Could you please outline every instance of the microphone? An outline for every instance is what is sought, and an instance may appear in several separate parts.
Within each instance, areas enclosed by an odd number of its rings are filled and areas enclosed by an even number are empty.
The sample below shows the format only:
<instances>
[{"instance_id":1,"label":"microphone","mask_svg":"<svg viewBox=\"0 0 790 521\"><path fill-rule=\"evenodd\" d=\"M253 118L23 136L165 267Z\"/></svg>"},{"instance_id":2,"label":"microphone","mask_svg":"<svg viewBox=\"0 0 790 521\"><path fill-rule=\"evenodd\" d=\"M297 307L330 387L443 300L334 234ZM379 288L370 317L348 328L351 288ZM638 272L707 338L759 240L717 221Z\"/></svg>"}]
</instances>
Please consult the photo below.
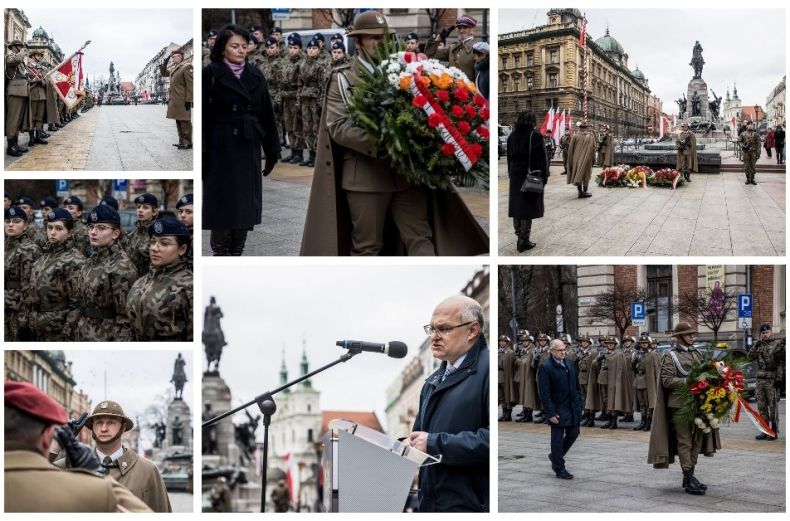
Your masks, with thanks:
<instances>
[{"instance_id":1,"label":"microphone","mask_svg":"<svg viewBox=\"0 0 790 521\"><path fill-rule=\"evenodd\" d=\"M336 345L353 352L369 352L382 353L393 358L402 358L406 356L408 348L405 343L398 341L392 341L387 344L352 340L341 340L336 342Z\"/></svg>"}]
</instances>

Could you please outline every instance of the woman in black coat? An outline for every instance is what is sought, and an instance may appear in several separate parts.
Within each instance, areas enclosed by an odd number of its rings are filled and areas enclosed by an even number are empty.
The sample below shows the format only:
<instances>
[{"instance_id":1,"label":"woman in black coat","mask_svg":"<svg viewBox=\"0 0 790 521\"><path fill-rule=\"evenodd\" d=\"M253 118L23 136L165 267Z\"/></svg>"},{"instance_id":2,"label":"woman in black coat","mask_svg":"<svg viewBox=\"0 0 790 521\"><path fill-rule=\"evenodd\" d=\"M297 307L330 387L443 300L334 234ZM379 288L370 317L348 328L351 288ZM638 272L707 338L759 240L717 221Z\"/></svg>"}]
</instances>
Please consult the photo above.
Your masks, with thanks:
<instances>
[{"instance_id":1,"label":"woman in black coat","mask_svg":"<svg viewBox=\"0 0 790 521\"><path fill-rule=\"evenodd\" d=\"M242 255L248 231L261 222L262 206L262 178L271 172L279 157L280 145L276 130L275 117L265 78L259 69L246 61L249 34L243 27L228 25L221 30L211 52L211 61L203 70L203 229L211 230L210 243L214 256ZM262 149L266 159L265 166L261 171Z\"/></svg>"},{"instance_id":2,"label":"woman in black coat","mask_svg":"<svg viewBox=\"0 0 790 521\"><path fill-rule=\"evenodd\" d=\"M508 173L510 180L509 205L508 216L513 218L514 229L518 238L517 245L518 253L534 248L536 244L530 241L530 236L533 219L542 218L544 214L543 193L522 192L521 187L529 170L538 170L542 172L544 186L548 182L549 172L549 166L543 137L536 127L536 113L524 111L518 116L516 127L509 137L507 144Z\"/></svg>"}]
</instances>

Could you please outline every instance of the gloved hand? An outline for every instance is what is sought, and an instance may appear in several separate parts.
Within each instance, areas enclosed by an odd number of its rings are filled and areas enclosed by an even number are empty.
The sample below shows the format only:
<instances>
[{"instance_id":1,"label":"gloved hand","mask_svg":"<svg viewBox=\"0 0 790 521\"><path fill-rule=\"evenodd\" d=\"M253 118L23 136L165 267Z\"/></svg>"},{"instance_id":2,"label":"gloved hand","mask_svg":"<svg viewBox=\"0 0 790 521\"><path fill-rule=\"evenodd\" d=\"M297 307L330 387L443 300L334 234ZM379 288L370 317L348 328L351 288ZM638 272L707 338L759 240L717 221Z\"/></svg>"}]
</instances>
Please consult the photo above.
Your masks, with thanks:
<instances>
[{"instance_id":1,"label":"gloved hand","mask_svg":"<svg viewBox=\"0 0 790 521\"><path fill-rule=\"evenodd\" d=\"M262 172L263 176L266 177L273 171L274 167L278 161L278 156L266 157L264 169Z\"/></svg>"},{"instance_id":2,"label":"gloved hand","mask_svg":"<svg viewBox=\"0 0 790 521\"><path fill-rule=\"evenodd\" d=\"M184 105L186 109L187 110L191 110L192 106L193 106L193 102L185 102Z\"/></svg>"},{"instance_id":3,"label":"gloved hand","mask_svg":"<svg viewBox=\"0 0 790 521\"><path fill-rule=\"evenodd\" d=\"M76 437L84 426L87 420L88 416L88 412L84 412L76 419L69 420L65 425L70 428L74 435Z\"/></svg>"},{"instance_id":4,"label":"gloved hand","mask_svg":"<svg viewBox=\"0 0 790 521\"><path fill-rule=\"evenodd\" d=\"M60 445L65 451L69 467L74 468L80 468L95 472L104 473L101 465L96 455L88 446L78 442L69 426L59 426L55 433L55 437Z\"/></svg>"},{"instance_id":5,"label":"gloved hand","mask_svg":"<svg viewBox=\"0 0 790 521\"><path fill-rule=\"evenodd\" d=\"M446 40L447 37L455 30L455 26L450 26L452 27L445 27L440 31L439 36L441 40Z\"/></svg>"}]
</instances>

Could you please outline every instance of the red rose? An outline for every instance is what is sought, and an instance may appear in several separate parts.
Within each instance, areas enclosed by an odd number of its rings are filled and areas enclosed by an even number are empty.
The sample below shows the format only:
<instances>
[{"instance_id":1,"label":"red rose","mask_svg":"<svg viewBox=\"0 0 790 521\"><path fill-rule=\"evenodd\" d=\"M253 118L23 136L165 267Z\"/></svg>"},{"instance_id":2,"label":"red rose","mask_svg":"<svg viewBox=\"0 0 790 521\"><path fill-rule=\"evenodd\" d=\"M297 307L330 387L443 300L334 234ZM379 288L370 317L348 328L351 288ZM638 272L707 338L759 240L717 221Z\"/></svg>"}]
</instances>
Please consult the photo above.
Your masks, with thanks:
<instances>
[{"instance_id":1,"label":"red rose","mask_svg":"<svg viewBox=\"0 0 790 521\"><path fill-rule=\"evenodd\" d=\"M414 98L412 102L416 107L421 108L427 103L427 98L423 95L419 95Z\"/></svg>"},{"instance_id":2,"label":"red rose","mask_svg":"<svg viewBox=\"0 0 790 521\"><path fill-rule=\"evenodd\" d=\"M460 101L466 103L469 99L469 91L465 88L459 88L455 90L454 90L453 94L456 99Z\"/></svg>"},{"instance_id":3,"label":"red rose","mask_svg":"<svg viewBox=\"0 0 790 521\"><path fill-rule=\"evenodd\" d=\"M483 106L480 111L480 115L484 120L488 120L490 114L488 106Z\"/></svg>"},{"instance_id":4,"label":"red rose","mask_svg":"<svg viewBox=\"0 0 790 521\"><path fill-rule=\"evenodd\" d=\"M439 126L442 122L442 118L439 114L434 112L434 113L429 116L428 119L428 126L431 128L435 128Z\"/></svg>"},{"instance_id":5,"label":"red rose","mask_svg":"<svg viewBox=\"0 0 790 521\"><path fill-rule=\"evenodd\" d=\"M483 153L483 149L482 145L478 143L473 143L475 144L471 144L469 148L470 148L475 155L479 157Z\"/></svg>"},{"instance_id":6,"label":"red rose","mask_svg":"<svg viewBox=\"0 0 790 521\"><path fill-rule=\"evenodd\" d=\"M477 133L484 139L488 139L490 135L489 132L488 128L482 125L477 128Z\"/></svg>"},{"instance_id":7,"label":"red rose","mask_svg":"<svg viewBox=\"0 0 790 521\"><path fill-rule=\"evenodd\" d=\"M404 57L406 63L410 63L414 61L416 61L417 57L415 53L413 52L405 52Z\"/></svg>"},{"instance_id":8,"label":"red rose","mask_svg":"<svg viewBox=\"0 0 790 521\"><path fill-rule=\"evenodd\" d=\"M485 105L486 101L484 97L478 94L474 96L473 101L475 104L481 107Z\"/></svg>"},{"instance_id":9,"label":"red rose","mask_svg":"<svg viewBox=\"0 0 790 521\"><path fill-rule=\"evenodd\" d=\"M703 392L708 386L708 384L707 380L702 380L697 382L689 387L689 391L693 394L699 394Z\"/></svg>"},{"instance_id":10,"label":"red rose","mask_svg":"<svg viewBox=\"0 0 790 521\"><path fill-rule=\"evenodd\" d=\"M467 105L465 108L467 114L469 118L473 118L477 116L477 112L473 105Z\"/></svg>"},{"instance_id":11,"label":"red rose","mask_svg":"<svg viewBox=\"0 0 790 521\"><path fill-rule=\"evenodd\" d=\"M450 101L450 96L448 92L443 90L436 91L436 95L441 101L446 103Z\"/></svg>"},{"instance_id":12,"label":"red rose","mask_svg":"<svg viewBox=\"0 0 790 521\"><path fill-rule=\"evenodd\" d=\"M471 129L471 125L467 122L466 121L462 121L458 123L458 128L461 133L465 135L469 133Z\"/></svg>"},{"instance_id":13,"label":"red rose","mask_svg":"<svg viewBox=\"0 0 790 521\"><path fill-rule=\"evenodd\" d=\"M452 105L451 110L452 114L457 118L463 118L464 116L464 111L462 107L458 105Z\"/></svg>"},{"instance_id":14,"label":"red rose","mask_svg":"<svg viewBox=\"0 0 790 521\"><path fill-rule=\"evenodd\" d=\"M454 146L448 143L445 143L441 148L441 152L445 155L450 156L454 155L455 150Z\"/></svg>"}]
</instances>

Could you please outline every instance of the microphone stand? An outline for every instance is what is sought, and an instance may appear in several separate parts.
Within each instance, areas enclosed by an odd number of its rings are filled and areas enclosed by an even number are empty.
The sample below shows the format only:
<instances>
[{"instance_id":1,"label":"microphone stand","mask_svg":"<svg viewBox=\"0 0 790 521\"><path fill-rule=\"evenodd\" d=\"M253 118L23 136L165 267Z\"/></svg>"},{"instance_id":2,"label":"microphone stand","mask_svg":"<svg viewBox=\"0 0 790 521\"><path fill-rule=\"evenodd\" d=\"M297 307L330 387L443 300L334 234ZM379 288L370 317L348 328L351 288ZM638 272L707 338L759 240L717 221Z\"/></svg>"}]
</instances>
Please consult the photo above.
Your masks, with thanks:
<instances>
[{"instance_id":1,"label":"microphone stand","mask_svg":"<svg viewBox=\"0 0 790 521\"><path fill-rule=\"evenodd\" d=\"M259 409L263 415L264 437L262 468L261 513L265 512L268 455L268 434L272 416L276 411L276 404L273 399L274 395L299 383L336 365L346 362L361 352L361 349L349 349L349 351L341 356L336 360L285 384L277 388L259 395L253 399L233 409L223 413L203 423L201 427L204 429L217 423L223 419L245 409L253 404L257 404Z\"/></svg>"}]
</instances>

